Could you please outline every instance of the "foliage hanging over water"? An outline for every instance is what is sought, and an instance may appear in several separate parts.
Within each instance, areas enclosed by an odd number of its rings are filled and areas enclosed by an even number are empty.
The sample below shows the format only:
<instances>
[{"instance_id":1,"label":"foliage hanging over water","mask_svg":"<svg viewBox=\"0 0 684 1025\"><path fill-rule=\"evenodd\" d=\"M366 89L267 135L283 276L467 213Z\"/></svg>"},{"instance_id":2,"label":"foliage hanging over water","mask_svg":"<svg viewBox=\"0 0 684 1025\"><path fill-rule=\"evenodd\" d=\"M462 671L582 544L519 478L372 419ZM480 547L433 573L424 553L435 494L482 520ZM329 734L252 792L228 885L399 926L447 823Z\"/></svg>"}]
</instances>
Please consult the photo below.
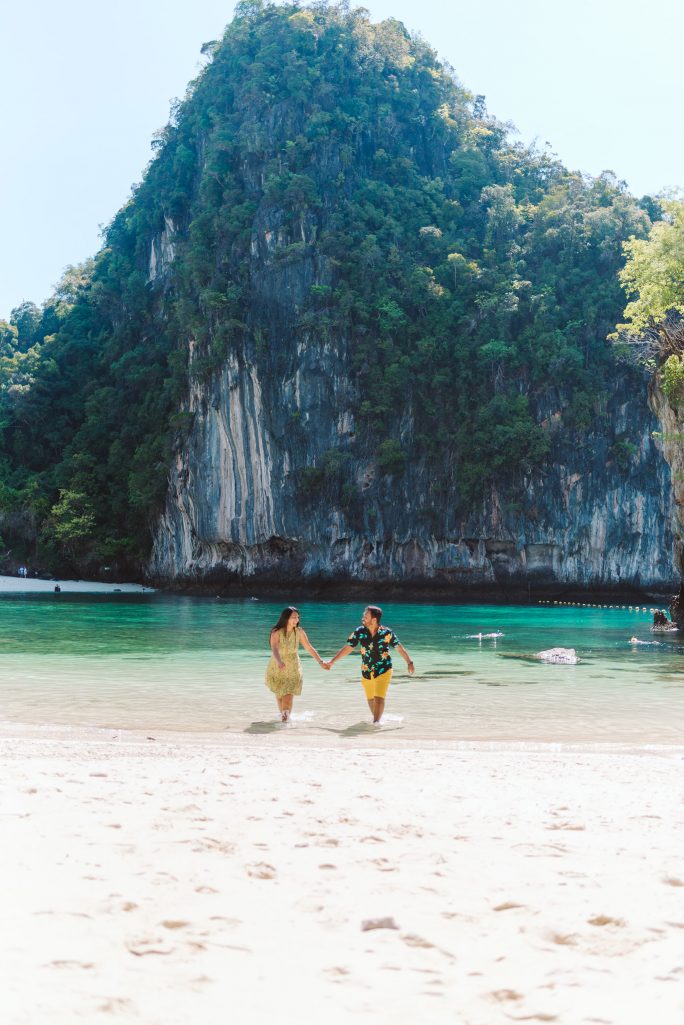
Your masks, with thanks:
<instances>
[{"instance_id":1,"label":"foliage hanging over water","mask_svg":"<svg viewBox=\"0 0 684 1025\"><path fill-rule=\"evenodd\" d=\"M554 157L512 143L506 127L487 115L482 99L466 92L428 46L393 19L373 26L364 11L320 3L307 7L240 2L222 41L203 47L208 63L153 144L156 154L142 182L105 232L103 249L86 266L69 269L54 296L40 309L25 302L0 329L1 447L0 498L7 528L20 523L43 557L93 564L145 558L153 521L160 511L173 449L192 426L180 405L190 375L206 383L231 353L266 372L277 368L283 345L315 336L348 340L360 399L358 449L379 449L380 472L396 475L419 456L432 462L435 479L454 489L465 511L476 506L492 483L513 494L523 475L543 463L549 442L537 405L552 388L567 430L585 430L613 371L613 357L604 339L620 313L621 241L647 235L651 203L638 204L609 173L594 179L566 171ZM288 316L254 302L254 282L269 258L301 282L316 267L302 306ZM410 409L415 425L410 451L398 433L399 420ZM327 472L323 465L309 484L315 489ZM334 473L344 474L345 458L337 458Z\"/></svg>"}]
</instances>

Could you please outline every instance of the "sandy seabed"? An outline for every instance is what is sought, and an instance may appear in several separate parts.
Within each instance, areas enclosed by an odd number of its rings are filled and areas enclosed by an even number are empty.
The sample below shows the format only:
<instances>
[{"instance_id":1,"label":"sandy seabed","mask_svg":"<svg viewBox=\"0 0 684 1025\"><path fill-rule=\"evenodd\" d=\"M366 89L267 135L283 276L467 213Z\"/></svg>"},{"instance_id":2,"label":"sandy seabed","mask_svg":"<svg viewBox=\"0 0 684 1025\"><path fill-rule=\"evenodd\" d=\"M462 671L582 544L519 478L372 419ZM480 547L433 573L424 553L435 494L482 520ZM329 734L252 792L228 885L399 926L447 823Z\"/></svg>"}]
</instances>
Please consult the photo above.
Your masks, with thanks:
<instances>
[{"instance_id":1,"label":"sandy seabed","mask_svg":"<svg viewBox=\"0 0 684 1025\"><path fill-rule=\"evenodd\" d=\"M681 1025L684 1020L684 763L682 750L636 751L495 750L441 746L399 747L381 735L351 749L338 743L303 747L294 728L267 736L190 738L121 734L45 735L6 731L0 739L1 884L0 1021L5 1025L120 1022L150 1025L216 1025L226 1023L454 1023L458 1025L535 1022Z\"/></svg>"}]
</instances>

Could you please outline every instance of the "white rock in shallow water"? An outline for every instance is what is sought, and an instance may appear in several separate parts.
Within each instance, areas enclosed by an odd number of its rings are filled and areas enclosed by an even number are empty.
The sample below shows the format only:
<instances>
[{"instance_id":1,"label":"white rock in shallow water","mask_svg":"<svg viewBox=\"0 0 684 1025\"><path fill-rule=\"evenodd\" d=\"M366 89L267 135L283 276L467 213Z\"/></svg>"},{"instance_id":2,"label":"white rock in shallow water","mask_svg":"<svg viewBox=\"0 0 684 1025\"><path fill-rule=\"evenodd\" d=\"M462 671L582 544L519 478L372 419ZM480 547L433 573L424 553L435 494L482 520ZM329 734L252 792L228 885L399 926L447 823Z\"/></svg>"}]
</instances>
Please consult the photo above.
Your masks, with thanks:
<instances>
[{"instance_id":1,"label":"white rock in shallow water","mask_svg":"<svg viewBox=\"0 0 684 1025\"><path fill-rule=\"evenodd\" d=\"M544 662L556 664L578 664L580 660L576 653L575 649L558 647L549 649L537 653L537 657Z\"/></svg>"}]
</instances>

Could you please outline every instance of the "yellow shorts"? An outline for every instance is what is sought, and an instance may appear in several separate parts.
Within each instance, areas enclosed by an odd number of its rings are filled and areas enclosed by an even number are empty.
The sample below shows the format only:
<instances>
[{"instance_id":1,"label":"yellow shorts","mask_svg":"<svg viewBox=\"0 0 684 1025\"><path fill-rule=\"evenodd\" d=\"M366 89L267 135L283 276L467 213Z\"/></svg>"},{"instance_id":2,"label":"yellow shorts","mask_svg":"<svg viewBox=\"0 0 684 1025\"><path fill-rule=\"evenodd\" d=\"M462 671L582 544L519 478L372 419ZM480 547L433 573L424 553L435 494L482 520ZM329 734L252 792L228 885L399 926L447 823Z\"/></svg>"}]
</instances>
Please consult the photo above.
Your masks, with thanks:
<instances>
[{"instance_id":1,"label":"yellow shorts","mask_svg":"<svg viewBox=\"0 0 684 1025\"><path fill-rule=\"evenodd\" d=\"M375 697L385 698L389 688L392 677L393 670L391 669L380 675L369 680L362 677L361 682L368 700L373 699Z\"/></svg>"}]
</instances>

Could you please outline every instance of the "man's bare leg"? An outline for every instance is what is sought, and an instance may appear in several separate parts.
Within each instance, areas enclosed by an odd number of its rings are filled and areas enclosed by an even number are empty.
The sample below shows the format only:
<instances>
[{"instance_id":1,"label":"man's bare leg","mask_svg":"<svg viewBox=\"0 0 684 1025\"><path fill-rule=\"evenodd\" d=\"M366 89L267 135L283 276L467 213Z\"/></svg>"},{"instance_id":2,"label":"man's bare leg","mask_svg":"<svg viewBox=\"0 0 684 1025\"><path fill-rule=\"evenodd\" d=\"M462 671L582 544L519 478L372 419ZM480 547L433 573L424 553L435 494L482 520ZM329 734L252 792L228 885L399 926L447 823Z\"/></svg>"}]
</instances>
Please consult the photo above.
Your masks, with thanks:
<instances>
[{"instance_id":1,"label":"man's bare leg","mask_svg":"<svg viewBox=\"0 0 684 1025\"><path fill-rule=\"evenodd\" d=\"M381 697L376 696L372 701L371 711L373 712L373 722L378 723L382 717L385 705L385 699Z\"/></svg>"}]
</instances>

